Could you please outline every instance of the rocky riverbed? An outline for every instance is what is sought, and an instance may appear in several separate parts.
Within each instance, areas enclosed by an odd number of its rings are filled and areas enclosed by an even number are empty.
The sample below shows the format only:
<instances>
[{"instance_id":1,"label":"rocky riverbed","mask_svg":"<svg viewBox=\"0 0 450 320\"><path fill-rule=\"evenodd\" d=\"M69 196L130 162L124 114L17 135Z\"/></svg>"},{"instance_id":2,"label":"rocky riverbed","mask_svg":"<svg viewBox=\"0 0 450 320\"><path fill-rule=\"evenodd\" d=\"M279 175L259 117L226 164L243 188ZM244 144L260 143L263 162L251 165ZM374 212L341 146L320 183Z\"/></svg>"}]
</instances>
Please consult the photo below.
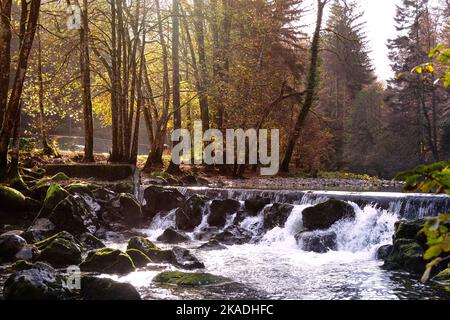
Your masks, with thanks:
<instances>
[{"instance_id":1,"label":"rocky riverbed","mask_svg":"<svg viewBox=\"0 0 450 320\"><path fill-rule=\"evenodd\" d=\"M202 194L186 195L177 190L153 185L135 191L135 184L126 182L97 184L70 180L61 173L42 180L26 195L8 187L0 187L0 216L2 228L0 238L0 281L4 299L53 299L118 300L204 298L247 299L282 298L293 299L340 299L410 298L420 290L423 299L446 298L445 288L448 283L448 270L443 266L432 285L424 286L415 279L424 266L423 254L426 243L416 234L425 221L401 222L394 212L378 209L374 206L360 207L354 203L330 199L301 204L275 203L269 198L255 197L244 200L210 198ZM80 270L79 287L76 281L73 271ZM399 276L404 271L411 272L412 276ZM378 284L371 288L364 279Z\"/></svg>"}]
</instances>

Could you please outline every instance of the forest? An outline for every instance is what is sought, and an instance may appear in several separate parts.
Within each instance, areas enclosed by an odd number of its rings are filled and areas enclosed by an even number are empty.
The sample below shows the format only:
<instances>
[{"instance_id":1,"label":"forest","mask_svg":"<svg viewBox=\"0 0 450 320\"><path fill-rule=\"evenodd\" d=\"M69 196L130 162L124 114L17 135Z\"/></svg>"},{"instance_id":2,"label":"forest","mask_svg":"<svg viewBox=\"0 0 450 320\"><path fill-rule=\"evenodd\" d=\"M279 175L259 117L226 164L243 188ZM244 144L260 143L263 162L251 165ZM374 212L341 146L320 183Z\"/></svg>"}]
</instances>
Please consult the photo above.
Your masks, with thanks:
<instances>
[{"instance_id":1,"label":"forest","mask_svg":"<svg viewBox=\"0 0 450 320\"><path fill-rule=\"evenodd\" d=\"M78 137L80 141L65 143L68 150L77 150L83 162L94 162L96 149L108 154L106 161L113 163L139 163L149 171L164 165L164 156L171 147L170 134L173 129L183 128L192 131L194 122L202 121L203 130L237 128L280 129L281 171L314 176L321 172L352 172L392 179L399 171L447 159L450 151L450 110L448 89L436 80L443 79L447 66L428 54L437 47L449 48L449 1L405 0L398 6L395 21L397 31L387 43L394 76L386 82L377 78L370 56L370 45L363 13L356 1L323 0L312 3L304 0L251 1L217 0L53 1L1 1L0 118L2 122L0 134L0 171L4 177L15 168L21 149L41 149L46 157L58 155L58 137ZM253 168L221 168L224 173L240 176ZM420 73L412 71L420 65L430 66ZM306 23L311 16L315 16L315 23ZM179 170L171 164L171 172Z\"/></svg>"}]
</instances>

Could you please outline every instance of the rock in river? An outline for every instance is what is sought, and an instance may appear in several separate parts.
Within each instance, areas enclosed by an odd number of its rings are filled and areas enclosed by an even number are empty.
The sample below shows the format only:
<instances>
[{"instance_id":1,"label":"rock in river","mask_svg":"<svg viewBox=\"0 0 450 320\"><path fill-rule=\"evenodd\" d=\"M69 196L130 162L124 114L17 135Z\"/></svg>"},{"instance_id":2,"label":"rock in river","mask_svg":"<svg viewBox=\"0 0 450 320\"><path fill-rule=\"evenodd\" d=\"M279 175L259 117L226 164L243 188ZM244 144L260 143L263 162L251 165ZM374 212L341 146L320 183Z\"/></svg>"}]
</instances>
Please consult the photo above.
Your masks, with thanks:
<instances>
[{"instance_id":1,"label":"rock in river","mask_svg":"<svg viewBox=\"0 0 450 320\"><path fill-rule=\"evenodd\" d=\"M210 208L210 214L208 218L208 224L213 227L223 228L227 221L227 216L235 213L239 210L241 206L240 202L232 199L225 200L215 200L211 203Z\"/></svg>"},{"instance_id":2,"label":"rock in river","mask_svg":"<svg viewBox=\"0 0 450 320\"><path fill-rule=\"evenodd\" d=\"M171 244L177 244L186 242L190 241L190 238L186 235L179 232L172 227L171 227L167 229L166 229L163 234L159 237L158 237L157 241L166 243Z\"/></svg>"},{"instance_id":3,"label":"rock in river","mask_svg":"<svg viewBox=\"0 0 450 320\"><path fill-rule=\"evenodd\" d=\"M81 295L84 300L95 300L100 301L105 300L109 301L114 300L123 301L132 300L141 300L141 296L134 287L130 284L117 282L111 279L103 278L87 277L83 277L81 281Z\"/></svg>"},{"instance_id":4,"label":"rock in river","mask_svg":"<svg viewBox=\"0 0 450 320\"><path fill-rule=\"evenodd\" d=\"M87 272L94 272L110 274L126 274L131 272L135 270L135 266L131 258L128 254L124 253L119 250L107 248L106 248L90 252L87 257L80 266L81 270Z\"/></svg>"},{"instance_id":5,"label":"rock in river","mask_svg":"<svg viewBox=\"0 0 450 320\"><path fill-rule=\"evenodd\" d=\"M153 280L154 282L162 284L169 284L181 286L195 287L209 285L217 285L232 281L230 279L205 273L193 273L171 272L164 272L157 275Z\"/></svg>"},{"instance_id":6,"label":"rock in river","mask_svg":"<svg viewBox=\"0 0 450 320\"><path fill-rule=\"evenodd\" d=\"M279 227L283 228L291 213L294 208L292 205L276 203L269 207L264 210L264 230L271 230L275 228L275 227Z\"/></svg>"},{"instance_id":7,"label":"rock in river","mask_svg":"<svg viewBox=\"0 0 450 320\"><path fill-rule=\"evenodd\" d=\"M334 224L340 220L345 219L354 219L356 214L353 207L345 202L338 200L333 199L328 201L306 209L303 212L303 224L306 229L311 230L324 230L330 228Z\"/></svg>"}]
</instances>

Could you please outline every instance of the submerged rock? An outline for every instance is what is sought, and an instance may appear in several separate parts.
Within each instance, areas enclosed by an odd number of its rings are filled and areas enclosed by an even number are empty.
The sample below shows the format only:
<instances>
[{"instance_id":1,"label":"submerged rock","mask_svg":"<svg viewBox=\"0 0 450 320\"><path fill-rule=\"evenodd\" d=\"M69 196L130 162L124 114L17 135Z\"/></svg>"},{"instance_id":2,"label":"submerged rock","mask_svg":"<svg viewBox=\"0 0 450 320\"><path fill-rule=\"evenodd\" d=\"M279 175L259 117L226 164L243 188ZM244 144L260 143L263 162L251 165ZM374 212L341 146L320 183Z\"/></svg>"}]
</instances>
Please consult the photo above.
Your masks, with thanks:
<instances>
[{"instance_id":1,"label":"submerged rock","mask_svg":"<svg viewBox=\"0 0 450 320\"><path fill-rule=\"evenodd\" d=\"M5 300L64 300L73 297L73 293L68 288L63 277L57 274L56 270L46 264L38 262L27 270L23 270L16 273L9 277L4 286L4 294Z\"/></svg>"},{"instance_id":2,"label":"submerged rock","mask_svg":"<svg viewBox=\"0 0 450 320\"><path fill-rule=\"evenodd\" d=\"M208 217L208 224L213 227L223 228L226 224L228 215L236 213L241 207L241 203L238 201L230 199L225 200L215 200L211 203L210 208L210 213Z\"/></svg>"},{"instance_id":3,"label":"submerged rock","mask_svg":"<svg viewBox=\"0 0 450 320\"><path fill-rule=\"evenodd\" d=\"M302 245L302 250L309 252L324 253L337 250L337 236L335 232L324 232L320 233L316 232L304 232L299 234L296 238L298 243Z\"/></svg>"},{"instance_id":4,"label":"submerged rock","mask_svg":"<svg viewBox=\"0 0 450 320\"><path fill-rule=\"evenodd\" d=\"M50 238L35 244L38 249L42 250L38 257L38 261L43 261L48 263L53 266L58 268L67 267L73 265L79 265L82 260L82 248L76 239L70 234L66 232L62 232Z\"/></svg>"},{"instance_id":5,"label":"submerged rock","mask_svg":"<svg viewBox=\"0 0 450 320\"><path fill-rule=\"evenodd\" d=\"M171 227L167 229L166 229L163 234L159 237L158 237L157 241L166 243L171 244L177 244L186 242L190 241L190 238L186 235L180 233L172 227Z\"/></svg>"},{"instance_id":6,"label":"submerged rock","mask_svg":"<svg viewBox=\"0 0 450 320\"><path fill-rule=\"evenodd\" d=\"M124 253L119 250L109 248L105 248L95 251L91 251L83 262L80 266L81 270L87 272L94 272L110 274L126 274L131 272L135 270L135 267L131 258L128 254Z\"/></svg>"},{"instance_id":7,"label":"submerged rock","mask_svg":"<svg viewBox=\"0 0 450 320\"><path fill-rule=\"evenodd\" d=\"M140 251L135 249L130 249L126 251L126 254L128 254L132 260L136 268L141 268L145 267L152 262L150 258L147 255Z\"/></svg>"},{"instance_id":8,"label":"submerged rock","mask_svg":"<svg viewBox=\"0 0 450 320\"><path fill-rule=\"evenodd\" d=\"M276 203L269 207L264 210L264 230L271 230L277 227L284 228L285 224L292 212L294 206L285 204Z\"/></svg>"},{"instance_id":9,"label":"submerged rock","mask_svg":"<svg viewBox=\"0 0 450 320\"><path fill-rule=\"evenodd\" d=\"M135 287L130 284L117 282L111 279L104 278L86 277L81 278L81 293L82 299L87 300L94 300L100 301L105 300L109 301L114 300L124 301L131 300L141 300L141 296L137 291Z\"/></svg>"},{"instance_id":10,"label":"submerged rock","mask_svg":"<svg viewBox=\"0 0 450 320\"><path fill-rule=\"evenodd\" d=\"M202 245L197 249L201 250L208 251L213 251L226 250L227 248L218 241L213 239L208 242Z\"/></svg>"},{"instance_id":11,"label":"submerged rock","mask_svg":"<svg viewBox=\"0 0 450 320\"><path fill-rule=\"evenodd\" d=\"M153 280L154 282L162 284L169 284L181 286L196 287L200 286L213 285L217 285L229 282L231 282L231 280L227 278L206 273L193 273L171 272L164 272L157 275Z\"/></svg>"},{"instance_id":12,"label":"submerged rock","mask_svg":"<svg viewBox=\"0 0 450 320\"><path fill-rule=\"evenodd\" d=\"M167 189L155 186L149 186L144 192L144 198L146 203L143 208L143 212L147 217L152 219L157 213L171 210L182 207L186 199L179 191Z\"/></svg>"},{"instance_id":13,"label":"submerged rock","mask_svg":"<svg viewBox=\"0 0 450 320\"><path fill-rule=\"evenodd\" d=\"M323 230L328 229L334 224L339 221L343 219L354 219L356 215L353 207L345 202L338 200L333 199L313 207L308 208L303 211L303 224L306 229L311 230Z\"/></svg>"}]
</instances>

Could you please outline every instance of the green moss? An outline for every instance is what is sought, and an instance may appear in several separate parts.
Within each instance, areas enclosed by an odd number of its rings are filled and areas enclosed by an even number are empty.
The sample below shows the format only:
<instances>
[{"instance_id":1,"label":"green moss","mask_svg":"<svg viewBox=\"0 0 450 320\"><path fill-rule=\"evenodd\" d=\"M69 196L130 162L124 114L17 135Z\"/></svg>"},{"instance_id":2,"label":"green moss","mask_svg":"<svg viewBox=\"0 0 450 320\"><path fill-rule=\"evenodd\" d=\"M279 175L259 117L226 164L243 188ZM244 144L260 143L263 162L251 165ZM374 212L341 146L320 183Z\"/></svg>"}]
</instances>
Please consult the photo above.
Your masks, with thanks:
<instances>
[{"instance_id":1,"label":"green moss","mask_svg":"<svg viewBox=\"0 0 450 320\"><path fill-rule=\"evenodd\" d=\"M12 267L12 269L16 271L22 271L31 269L33 266L33 264L27 261L23 260L18 260Z\"/></svg>"},{"instance_id":2,"label":"green moss","mask_svg":"<svg viewBox=\"0 0 450 320\"><path fill-rule=\"evenodd\" d=\"M24 209L26 206L26 200L27 198L20 192L12 188L0 185L0 203L2 208L6 209L17 210Z\"/></svg>"},{"instance_id":3,"label":"green moss","mask_svg":"<svg viewBox=\"0 0 450 320\"><path fill-rule=\"evenodd\" d=\"M89 184L83 183L74 183L70 185L65 189L70 193L73 194L75 193L80 194L86 194L91 196L93 195L92 192L91 187Z\"/></svg>"},{"instance_id":4,"label":"green moss","mask_svg":"<svg viewBox=\"0 0 450 320\"><path fill-rule=\"evenodd\" d=\"M74 237L69 233L65 231L63 231L48 238L44 240L38 242L34 244L38 249L42 250L44 249L56 239L63 239L68 241L77 243L77 245L80 245Z\"/></svg>"},{"instance_id":5,"label":"green moss","mask_svg":"<svg viewBox=\"0 0 450 320\"><path fill-rule=\"evenodd\" d=\"M131 258L134 264L137 268L141 268L145 267L150 263L152 262L150 258L145 254L141 251L134 249L130 249L125 252L131 257Z\"/></svg>"},{"instance_id":6,"label":"green moss","mask_svg":"<svg viewBox=\"0 0 450 320\"><path fill-rule=\"evenodd\" d=\"M43 206L40 212L38 217L41 218L47 218L51 213L54 208L62 201L69 196L69 193L63 188L58 184L52 184L48 189L46 195Z\"/></svg>"},{"instance_id":7,"label":"green moss","mask_svg":"<svg viewBox=\"0 0 450 320\"><path fill-rule=\"evenodd\" d=\"M147 255L153 251L160 251L160 248L155 245L154 243L147 239L142 237L134 237L129 240L127 250L133 249L138 250L146 254Z\"/></svg>"},{"instance_id":8,"label":"green moss","mask_svg":"<svg viewBox=\"0 0 450 320\"><path fill-rule=\"evenodd\" d=\"M399 239L394 242L394 246L391 254L387 257L386 262L386 266L390 269L400 269L405 270L411 273L417 274L421 274L425 269L425 261L423 257L424 251L421 245L417 241L409 239Z\"/></svg>"},{"instance_id":9,"label":"green moss","mask_svg":"<svg viewBox=\"0 0 450 320\"><path fill-rule=\"evenodd\" d=\"M40 186L49 182L60 182L69 181L70 179L65 173L59 172L61 173L58 173L52 177L45 177L41 179L36 182L36 186Z\"/></svg>"},{"instance_id":10,"label":"green moss","mask_svg":"<svg viewBox=\"0 0 450 320\"><path fill-rule=\"evenodd\" d=\"M92 272L96 272L110 274L124 274L129 273L135 270L135 266L131 258L128 254L124 253L119 250L109 248L105 248L99 250L90 252L84 262L80 266L82 271Z\"/></svg>"},{"instance_id":11,"label":"green moss","mask_svg":"<svg viewBox=\"0 0 450 320\"><path fill-rule=\"evenodd\" d=\"M193 287L197 286L214 285L232 281L227 278L206 273L184 273L175 271L177 272L165 272L161 273L152 280L157 283L178 285L179 286L189 286Z\"/></svg>"}]
</instances>

